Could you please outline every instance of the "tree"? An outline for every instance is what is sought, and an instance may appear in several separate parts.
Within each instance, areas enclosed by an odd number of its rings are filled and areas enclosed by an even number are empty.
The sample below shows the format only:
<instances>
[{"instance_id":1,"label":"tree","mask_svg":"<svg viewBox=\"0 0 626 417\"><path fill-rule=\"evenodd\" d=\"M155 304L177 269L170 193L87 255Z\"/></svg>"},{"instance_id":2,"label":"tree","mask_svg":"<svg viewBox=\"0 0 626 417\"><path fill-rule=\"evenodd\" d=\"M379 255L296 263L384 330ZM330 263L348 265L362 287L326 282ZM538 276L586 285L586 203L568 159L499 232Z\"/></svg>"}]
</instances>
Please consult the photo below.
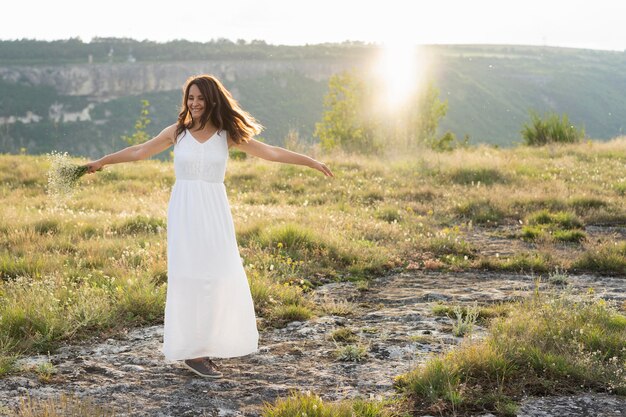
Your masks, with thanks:
<instances>
[{"instance_id":1,"label":"tree","mask_svg":"<svg viewBox=\"0 0 626 417\"><path fill-rule=\"evenodd\" d=\"M344 71L331 77L329 81L329 89L324 101L324 111L322 121L317 124L314 135L320 138L323 149L339 147L347 151L369 153L378 151L383 143L391 143L404 149L409 149L418 145L425 145L436 149L451 148L455 138L449 133L443 138L437 138L437 130L441 119L447 113L447 102L439 101L439 90L430 82L421 91L410 98L407 105L387 113L375 110L376 96L372 87L377 84L367 80L355 71L349 72Z\"/></svg>"},{"instance_id":2,"label":"tree","mask_svg":"<svg viewBox=\"0 0 626 417\"><path fill-rule=\"evenodd\" d=\"M325 110L321 122L317 123L314 136L319 137L323 148L328 150L339 147L350 152L360 152L367 153L372 152L376 149L375 138L375 132L376 122L371 118L366 117L366 104L369 100L369 93L363 80L355 71L345 71L331 76L329 83L329 90L324 99L324 106Z\"/></svg>"},{"instance_id":3,"label":"tree","mask_svg":"<svg viewBox=\"0 0 626 417\"><path fill-rule=\"evenodd\" d=\"M439 91L432 82L429 82L423 92L417 95L412 105L408 108L407 125L407 137L408 145L415 144L425 144L432 147L434 143L438 142L437 131L440 120L446 115L448 107L447 101L443 102L439 100Z\"/></svg>"},{"instance_id":4,"label":"tree","mask_svg":"<svg viewBox=\"0 0 626 417\"><path fill-rule=\"evenodd\" d=\"M135 124L135 130L131 136L124 135L120 138L131 146L142 143L150 139L150 135L145 130L147 126L151 121L149 117L149 108L150 104L148 100L142 100L142 108L140 112L140 115Z\"/></svg>"}]
</instances>

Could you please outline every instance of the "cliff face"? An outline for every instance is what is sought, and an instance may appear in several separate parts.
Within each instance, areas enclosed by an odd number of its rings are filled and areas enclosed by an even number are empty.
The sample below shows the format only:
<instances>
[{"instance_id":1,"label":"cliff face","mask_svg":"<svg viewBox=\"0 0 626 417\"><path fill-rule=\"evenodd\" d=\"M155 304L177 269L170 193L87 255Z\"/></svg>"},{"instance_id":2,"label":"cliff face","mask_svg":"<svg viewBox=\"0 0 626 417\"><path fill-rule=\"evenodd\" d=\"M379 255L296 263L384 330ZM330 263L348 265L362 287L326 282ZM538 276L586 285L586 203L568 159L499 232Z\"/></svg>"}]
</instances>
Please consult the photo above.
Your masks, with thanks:
<instances>
[{"instance_id":1,"label":"cliff face","mask_svg":"<svg viewBox=\"0 0 626 417\"><path fill-rule=\"evenodd\" d=\"M225 82L233 83L240 79L251 78L273 73L296 72L316 81L327 79L334 73L350 68L356 63L336 61L302 60L278 61L239 60L229 61L154 63L94 64L53 66L20 66L0 67L0 79L10 83L19 83L34 86L53 86L60 95L75 96L85 96L104 100L124 96L152 92L180 90L189 76L206 73L214 75Z\"/></svg>"},{"instance_id":2,"label":"cliff face","mask_svg":"<svg viewBox=\"0 0 626 417\"><path fill-rule=\"evenodd\" d=\"M310 138L315 124L321 117L323 99L327 86L327 79L333 74L349 68L352 64L346 60L227 60L159 63L130 63L0 67L0 86L5 90L0 96L0 152L19 153L23 148L29 153L37 154L60 148L76 154L95 155L110 151L124 145L119 138L132 133L139 113L141 99L148 99L150 103L149 116L152 121L147 130L152 136L176 117L183 85L190 76L206 73L215 75L227 86L237 100L266 126L263 138L271 143L279 144L290 129L296 129L303 137Z\"/></svg>"},{"instance_id":3,"label":"cliff face","mask_svg":"<svg viewBox=\"0 0 626 417\"><path fill-rule=\"evenodd\" d=\"M205 73L213 74L222 80L240 103L266 126L264 137L269 143L280 144L288 132L295 128L303 138L312 139L315 125L322 116L324 95L328 89L327 80L334 74L354 67L366 71L375 63L364 56L359 58L346 52L333 58L262 58L189 61L63 64L59 65L0 65L0 151L13 153L26 146L29 153L46 151L60 142L69 148L86 137L102 146L105 142L115 147L117 138L132 133L140 108L140 97L151 101L150 115L153 121L148 130L170 123L180 104L180 90L189 76ZM626 133L626 98L615 91L623 91L626 84L626 56L592 51L533 48L494 47L488 48L455 47L451 48L435 48L425 61L433 70L428 74L439 91L441 100L447 101L448 110L439 127L439 133L450 131L460 138L470 137L472 143L490 143L507 146L521 140L520 131L529 118L529 111L566 113L574 125L584 126L589 138L606 139ZM397 65L387 76L395 78Z\"/></svg>"}]
</instances>

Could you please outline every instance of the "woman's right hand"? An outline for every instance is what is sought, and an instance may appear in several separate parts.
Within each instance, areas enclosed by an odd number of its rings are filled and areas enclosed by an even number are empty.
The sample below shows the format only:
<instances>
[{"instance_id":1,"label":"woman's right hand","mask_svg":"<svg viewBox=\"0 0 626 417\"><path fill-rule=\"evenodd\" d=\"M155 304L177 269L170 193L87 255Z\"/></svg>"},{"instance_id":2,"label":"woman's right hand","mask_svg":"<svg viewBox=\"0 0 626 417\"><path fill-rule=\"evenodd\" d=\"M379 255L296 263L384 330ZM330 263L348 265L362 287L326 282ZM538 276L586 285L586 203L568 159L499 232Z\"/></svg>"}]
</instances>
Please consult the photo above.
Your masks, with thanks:
<instances>
[{"instance_id":1,"label":"woman's right hand","mask_svg":"<svg viewBox=\"0 0 626 417\"><path fill-rule=\"evenodd\" d=\"M87 173L93 173L97 171L101 171L103 168L104 164L98 160L96 161L91 161L86 164L85 164L88 168Z\"/></svg>"}]
</instances>

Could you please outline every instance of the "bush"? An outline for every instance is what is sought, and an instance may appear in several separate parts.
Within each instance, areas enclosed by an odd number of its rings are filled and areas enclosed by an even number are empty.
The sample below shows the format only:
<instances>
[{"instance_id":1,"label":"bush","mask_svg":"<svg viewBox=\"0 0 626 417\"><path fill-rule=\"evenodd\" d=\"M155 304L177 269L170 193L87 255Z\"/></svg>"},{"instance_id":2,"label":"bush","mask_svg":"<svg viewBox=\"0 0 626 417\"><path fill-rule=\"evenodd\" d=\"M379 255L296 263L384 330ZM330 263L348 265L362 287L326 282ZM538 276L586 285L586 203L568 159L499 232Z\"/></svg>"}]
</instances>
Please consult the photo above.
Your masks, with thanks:
<instances>
[{"instance_id":1,"label":"bush","mask_svg":"<svg viewBox=\"0 0 626 417\"><path fill-rule=\"evenodd\" d=\"M566 113L560 117L554 113L546 114L542 120L535 112L530 113L531 120L529 124L525 124L521 132L525 144L531 146L541 146L550 143L579 143L585 136L584 128L577 128L571 124Z\"/></svg>"},{"instance_id":2,"label":"bush","mask_svg":"<svg viewBox=\"0 0 626 417\"><path fill-rule=\"evenodd\" d=\"M469 145L469 135L465 135L462 141L458 139L454 133L448 131L440 137L434 137L427 141L428 146L432 149L436 151L442 152L451 151L460 148L467 148Z\"/></svg>"}]
</instances>

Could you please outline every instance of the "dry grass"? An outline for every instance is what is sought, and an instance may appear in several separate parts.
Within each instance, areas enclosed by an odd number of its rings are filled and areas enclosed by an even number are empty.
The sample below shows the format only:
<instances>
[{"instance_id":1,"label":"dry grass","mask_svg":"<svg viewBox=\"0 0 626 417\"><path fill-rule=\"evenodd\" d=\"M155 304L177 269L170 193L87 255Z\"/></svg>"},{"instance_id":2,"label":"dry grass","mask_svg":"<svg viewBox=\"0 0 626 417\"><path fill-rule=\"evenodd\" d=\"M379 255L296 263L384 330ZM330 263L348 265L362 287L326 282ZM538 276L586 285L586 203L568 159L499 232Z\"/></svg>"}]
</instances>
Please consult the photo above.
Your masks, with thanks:
<instances>
[{"instance_id":1,"label":"dry grass","mask_svg":"<svg viewBox=\"0 0 626 417\"><path fill-rule=\"evenodd\" d=\"M574 270L624 275L623 244L609 236L586 240L576 236L560 237L576 241L576 253L560 250L559 239L550 239L538 246L527 246L515 255L499 257L483 253L482 243L467 239L476 228L492 229L504 225L519 233L510 237L511 243L524 242L519 235L529 218L538 211L571 213L583 228L591 224L626 224L623 184L626 141L623 137L609 142L535 148L497 149L482 145L441 154L425 149L414 155L379 155L377 159L345 154L317 155L336 173L332 180L309 168L267 162L254 158L230 160L225 183L258 315L279 326L291 319L305 319L315 314L315 308L306 301L306 293L322 283L345 280L365 280L399 267L423 269L490 269L512 271ZM117 325L128 326L161 321L167 277L165 232L168 197L174 180L171 162L147 161L106 167L104 171L81 178L75 194L65 206L54 206L45 194L48 164L44 156L0 155L0 190L4 203L0 209L0 316L0 374L11 372L11 355L51 350L60 343ZM328 304L326 309L347 311L350 307ZM38 310L29 306L29 296L38 301Z\"/></svg>"}]
</instances>

